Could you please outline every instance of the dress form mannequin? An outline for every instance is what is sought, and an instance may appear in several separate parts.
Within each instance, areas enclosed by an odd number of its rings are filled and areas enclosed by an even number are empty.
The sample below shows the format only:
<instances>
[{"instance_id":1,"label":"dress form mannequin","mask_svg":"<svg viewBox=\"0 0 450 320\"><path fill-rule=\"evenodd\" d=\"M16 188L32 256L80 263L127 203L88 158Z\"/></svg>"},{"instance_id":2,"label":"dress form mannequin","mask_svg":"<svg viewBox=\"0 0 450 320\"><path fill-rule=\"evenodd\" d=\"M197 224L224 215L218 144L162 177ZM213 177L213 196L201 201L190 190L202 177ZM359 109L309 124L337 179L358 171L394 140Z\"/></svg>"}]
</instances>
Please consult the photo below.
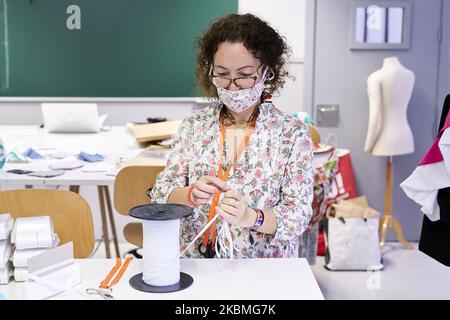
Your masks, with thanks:
<instances>
[{"instance_id":1,"label":"dress form mannequin","mask_svg":"<svg viewBox=\"0 0 450 320\"><path fill-rule=\"evenodd\" d=\"M380 222L380 245L383 246L384 244L388 228L393 228L399 241L407 248L413 249L413 246L404 239L400 223L397 219L393 218L391 212L392 204L393 163L392 156L408 154L414 152L414 141L412 132L407 120L407 108L411 97L415 79L414 73L402 65L397 57L388 57L383 60L383 66L370 75L367 80L367 89L370 109L368 130L364 150L376 156L388 156L387 165L385 203L385 213Z\"/></svg>"}]
</instances>

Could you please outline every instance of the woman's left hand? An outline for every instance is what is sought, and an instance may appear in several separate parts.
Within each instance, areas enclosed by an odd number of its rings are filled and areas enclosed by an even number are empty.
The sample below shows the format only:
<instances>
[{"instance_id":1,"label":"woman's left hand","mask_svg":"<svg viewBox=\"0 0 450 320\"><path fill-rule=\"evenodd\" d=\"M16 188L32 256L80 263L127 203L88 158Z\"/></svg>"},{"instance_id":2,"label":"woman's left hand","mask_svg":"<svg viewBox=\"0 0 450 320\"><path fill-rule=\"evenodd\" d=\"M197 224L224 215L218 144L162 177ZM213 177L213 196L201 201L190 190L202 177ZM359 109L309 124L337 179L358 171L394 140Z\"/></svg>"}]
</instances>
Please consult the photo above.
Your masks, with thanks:
<instances>
[{"instance_id":1,"label":"woman's left hand","mask_svg":"<svg viewBox=\"0 0 450 320\"><path fill-rule=\"evenodd\" d=\"M225 192L221 203L216 208L217 213L224 219L231 224L236 225L242 227L249 227L253 226L256 220L256 212L252 209L247 206L245 199L242 193L234 189L231 189Z\"/></svg>"}]
</instances>

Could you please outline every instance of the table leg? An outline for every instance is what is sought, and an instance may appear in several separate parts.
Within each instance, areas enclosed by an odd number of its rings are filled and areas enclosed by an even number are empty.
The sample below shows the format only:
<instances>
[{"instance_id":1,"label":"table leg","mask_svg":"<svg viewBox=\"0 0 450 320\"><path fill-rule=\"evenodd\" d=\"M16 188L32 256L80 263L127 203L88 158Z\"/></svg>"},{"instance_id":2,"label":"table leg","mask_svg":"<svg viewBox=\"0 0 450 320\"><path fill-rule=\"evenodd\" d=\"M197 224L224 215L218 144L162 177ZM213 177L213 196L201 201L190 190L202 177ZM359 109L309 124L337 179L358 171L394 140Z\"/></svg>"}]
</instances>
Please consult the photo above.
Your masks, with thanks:
<instances>
[{"instance_id":1,"label":"table leg","mask_svg":"<svg viewBox=\"0 0 450 320\"><path fill-rule=\"evenodd\" d=\"M111 256L109 244L109 239L107 221L105 209L104 199L103 190L102 186L98 186L98 191L100 208L102 221L103 232L103 236L105 245L106 255L107 258L111 258Z\"/></svg>"},{"instance_id":2,"label":"table leg","mask_svg":"<svg viewBox=\"0 0 450 320\"><path fill-rule=\"evenodd\" d=\"M113 238L116 255L117 259L121 257L118 244L118 240L115 223L110 197L109 189L108 186L103 186L105 195L106 197L106 203L107 205L110 222L112 232L114 239Z\"/></svg>"}]
</instances>

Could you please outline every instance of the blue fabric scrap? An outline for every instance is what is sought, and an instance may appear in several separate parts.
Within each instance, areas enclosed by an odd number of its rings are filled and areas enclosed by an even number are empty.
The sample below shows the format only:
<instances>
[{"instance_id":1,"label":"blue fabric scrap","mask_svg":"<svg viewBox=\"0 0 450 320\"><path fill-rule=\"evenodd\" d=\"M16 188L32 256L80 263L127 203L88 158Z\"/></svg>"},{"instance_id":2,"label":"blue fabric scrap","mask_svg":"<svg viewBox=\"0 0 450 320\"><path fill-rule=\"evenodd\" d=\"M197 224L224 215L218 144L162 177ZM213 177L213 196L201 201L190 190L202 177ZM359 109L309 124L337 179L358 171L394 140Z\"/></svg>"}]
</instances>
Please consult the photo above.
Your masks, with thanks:
<instances>
[{"instance_id":1,"label":"blue fabric scrap","mask_svg":"<svg viewBox=\"0 0 450 320\"><path fill-rule=\"evenodd\" d=\"M28 148L23 154L25 156L32 159L43 159L44 157L33 149L32 148Z\"/></svg>"},{"instance_id":2,"label":"blue fabric scrap","mask_svg":"<svg viewBox=\"0 0 450 320\"><path fill-rule=\"evenodd\" d=\"M99 154L89 154L85 152L80 152L79 156L77 157L81 160L88 162L96 162L103 161L105 157Z\"/></svg>"}]
</instances>

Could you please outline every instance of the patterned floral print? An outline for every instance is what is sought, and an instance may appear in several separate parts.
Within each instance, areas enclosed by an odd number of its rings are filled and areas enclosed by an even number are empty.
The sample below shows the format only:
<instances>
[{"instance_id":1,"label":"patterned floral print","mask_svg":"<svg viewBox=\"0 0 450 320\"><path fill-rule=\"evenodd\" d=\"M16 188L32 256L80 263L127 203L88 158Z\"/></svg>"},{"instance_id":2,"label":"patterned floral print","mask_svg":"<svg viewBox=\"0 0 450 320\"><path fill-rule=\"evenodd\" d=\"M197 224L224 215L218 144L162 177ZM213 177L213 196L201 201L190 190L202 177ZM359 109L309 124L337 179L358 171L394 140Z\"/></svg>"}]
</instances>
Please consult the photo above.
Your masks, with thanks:
<instances>
[{"instance_id":1,"label":"patterned floral print","mask_svg":"<svg viewBox=\"0 0 450 320\"><path fill-rule=\"evenodd\" d=\"M242 112L248 109L256 103L260 98L265 88L265 82L267 79L266 75L267 69L265 69L261 80L251 88L239 90L228 90L224 88L217 87L218 96L223 103L234 112Z\"/></svg>"},{"instance_id":2,"label":"patterned floral print","mask_svg":"<svg viewBox=\"0 0 450 320\"><path fill-rule=\"evenodd\" d=\"M263 102L260 106L260 113L257 119L256 127L243 151L238 158L237 165L230 173L227 183L244 194L248 206L265 210L272 210L276 216L277 228L275 235L268 235L233 225L230 228L234 243L239 250L235 255L240 258L298 257L298 237L307 227L312 214L312 208L314 173L312 162L313 153L312 142L306 125L290 116L283 113L270 102ZM205 175L217 176L219 153L219 118L222 104L218 103L197 111L182 122L176 135L165 170L158 175L156 183L150 194L153 203L167 203L170 194L174 188L189 186ZM181 250L187 247L206 224L209 211L209 205L202 205L195 208L193 215L184 219L181 228ZM203 258L198 249L201 238L184 255L189 258ZM223 159L224 168L232 159L231 152L224 152ZM219 218L216 229L220 229L222 221Z\"/></svg>"}]
</instances>

